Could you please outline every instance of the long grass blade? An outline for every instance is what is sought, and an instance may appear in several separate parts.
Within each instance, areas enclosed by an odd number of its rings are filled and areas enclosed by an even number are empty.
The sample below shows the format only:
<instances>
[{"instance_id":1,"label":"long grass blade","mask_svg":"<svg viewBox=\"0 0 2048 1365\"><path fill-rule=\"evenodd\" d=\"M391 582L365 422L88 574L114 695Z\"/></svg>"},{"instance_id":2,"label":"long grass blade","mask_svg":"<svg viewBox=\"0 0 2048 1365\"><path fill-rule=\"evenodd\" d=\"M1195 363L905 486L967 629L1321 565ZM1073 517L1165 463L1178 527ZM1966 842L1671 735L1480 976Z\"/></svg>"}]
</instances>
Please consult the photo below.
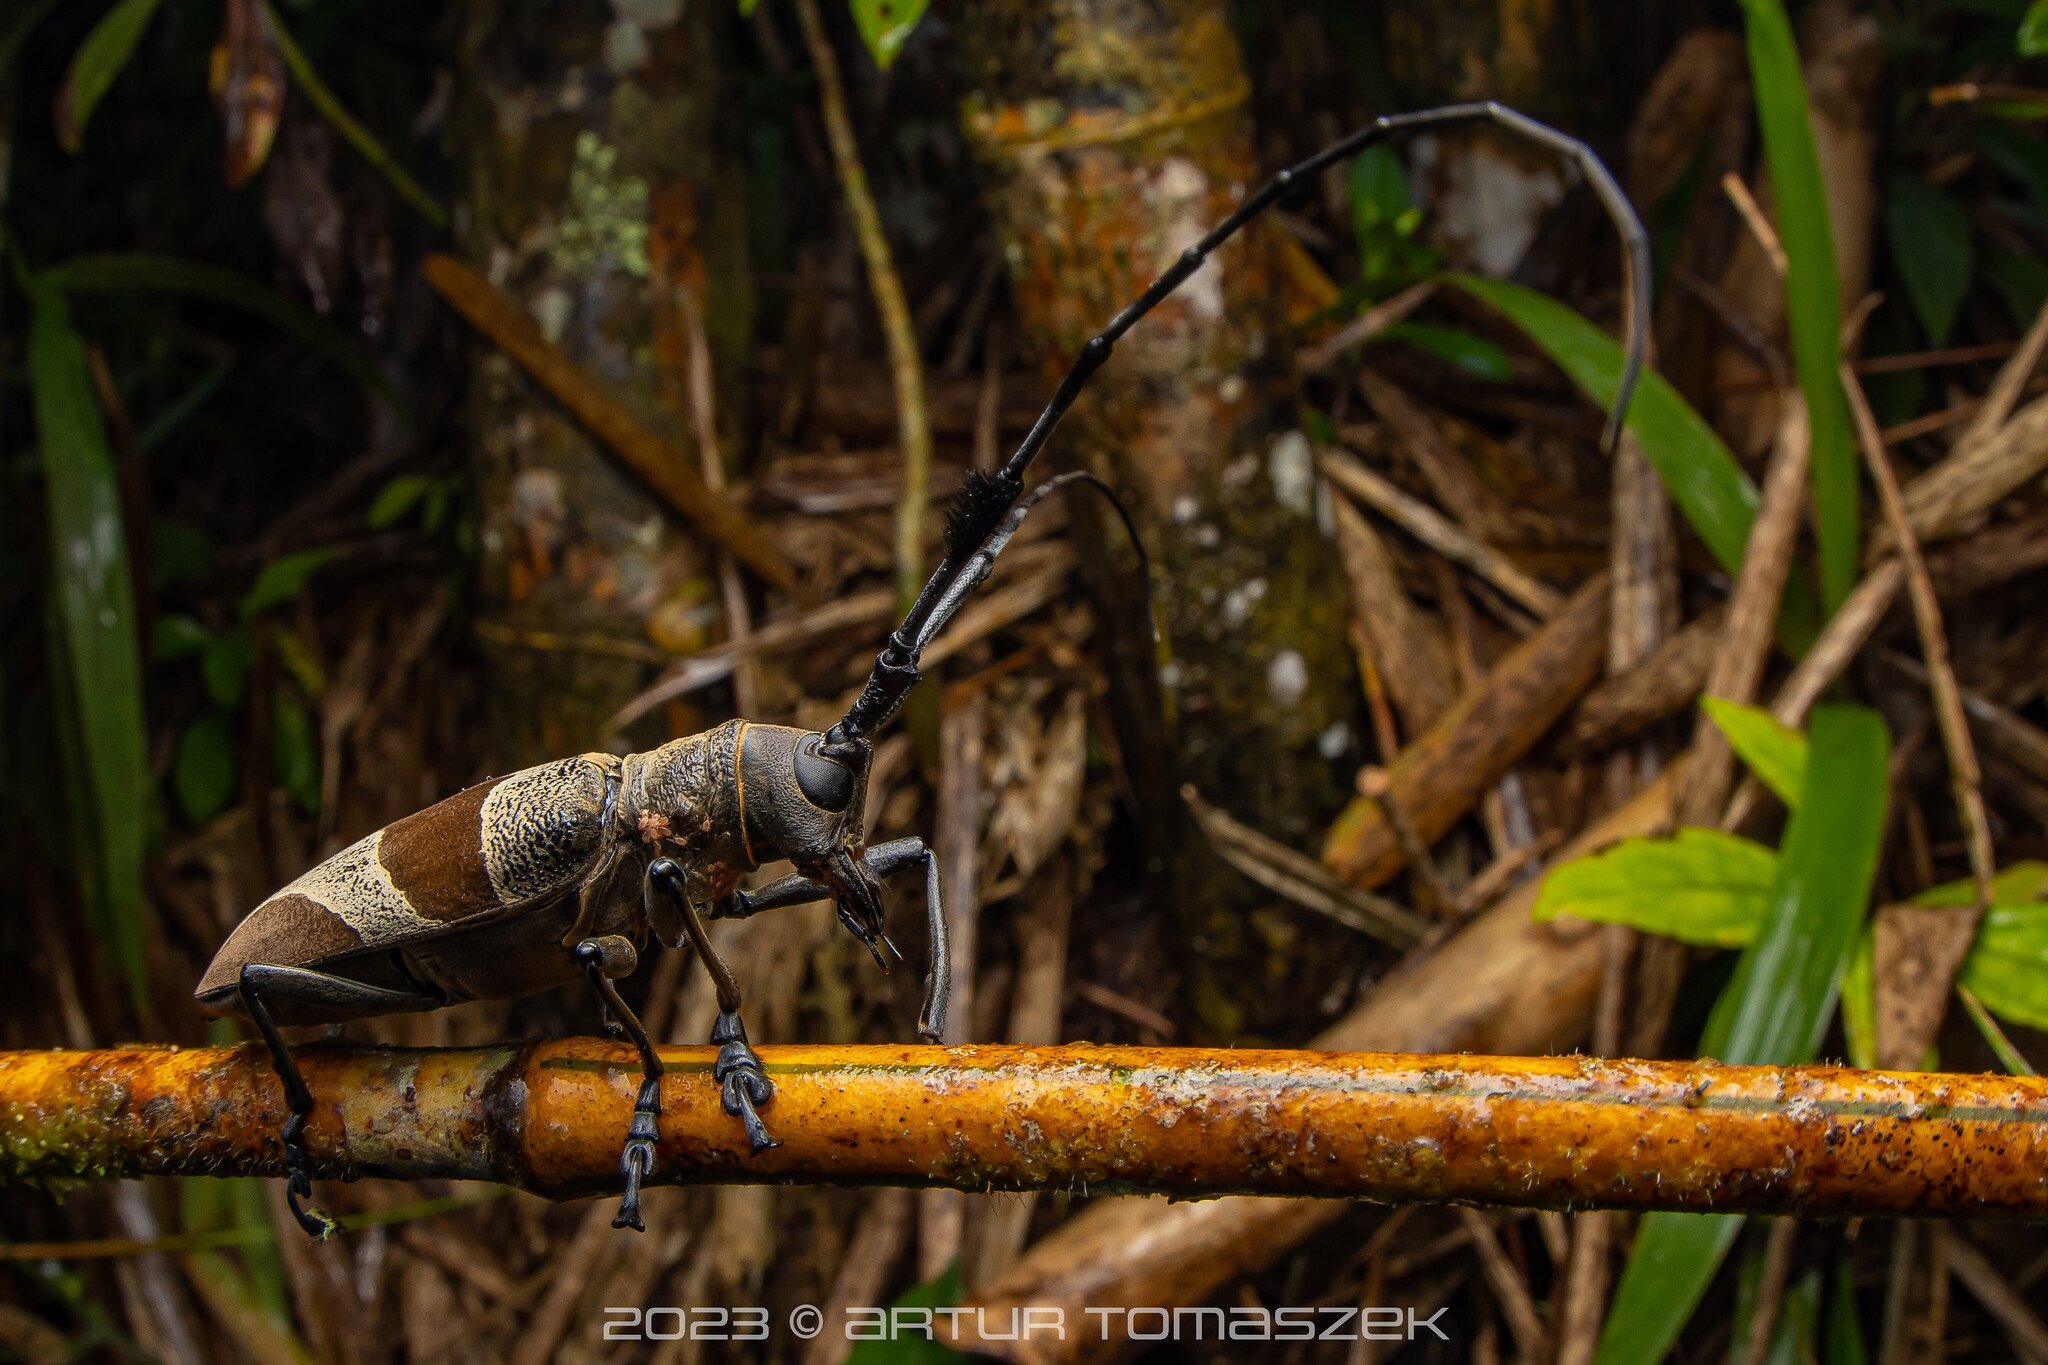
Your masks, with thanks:
<instances>
[{"instance_id":1,"label":"long grass blade","mask_svg":"<svg viewBox=\"0 0 2048 1365\"><path fill-rule=\"evenodd\" d=\"M1737 575L1761 499L1758 488L1707 422L1659 374L1646 370L1624 423L1669 491L1675 505L1726 572ZM1465 274L1450 274L1447 281L1494 307L1532 339L1580 388L1605 409L1613 404L1623 363L1622 346L1585 317L1548 296L1505 281ZM1814 634L1815 606L1801 576L1796 575L1787 583L1778 636L1790 652L1801 653Z\"/></svg>"},{"instance_id":2,"label":"long grass blade","mask_svg":"<svg viewBox=\"0 0 2048 1365\"><path fill-rule=\"evenodd\" d=\"M73 776L89 807L71 814L91 832L86 901L95 933L141 1003L144 991L143 858L151 818L151 788L135 610L115 464L89 376L85 347L71 322L63 292L43 280L30 282L29 381L46 501L55 646L63 654L54 673L69 680L81 772Z\"/></svg>"},{"instance_id":3,"label":"long grass blade","mask_svg":"<svg viewBox=\"0 0 2048 1365\"><path fill-rule=\"evenodd\" d=\"M1839 984L1864 924L1882 829L1888 784L1889 741L1882 721L1871 710L1845 705L1825 705L1815 709L1810 730L1810 751L1802 799L1789 821L1762 933L1743 956L1702 1038L1702 1053L1734 1064L1803 1062L1815 1056L1834 1010ZM1712 1280L1741 1224L1739 1216L1659 1213L1645 1217L1601 1336L1598 1365L1616 1365L1663 1359Z\"/></svg>"},{"instance_id":4,"label":"long grass blade","mask_svg":"<svg viewBox=\"0 0 2048 1365\"><path fill-rule=\"evenodd\" d=\"M1846 398L1839 380L1842 307L1830 218L1799 54L1790 24L1780 0L1743 0L1751 71L1780 237L1787 260L1787 303L1794 364L1811 420L1811 458L1823 604L1831 614L1847 596L1858 577L1860 524L1858 466Z\"/></svg>"},{"instance_id":5,"label":"long grass blade","mask_svg":"<svg viewBox=\"0 0 2048 1365\"><path fill-rule=\"evenodd\" d=\"M84 129L89 117L132 57L157 8L160 0L120 0L95 25L75 53L59 91L54 110L58 142L68 152L76 154L81 150Z\"/></svg>"},{"instance_id":6,"label":"long grass blade","mask_svg":"<svg viewBox=\"0 0 2048 1365\"><path fill-rule=\"evenodd\" d=\"M233 269L146 252L80 255L45 269L38 278L68 293L109 294L160 292L209 300L249 313L277 327L350 374L356 380L398 408L399 396L391 382L345 333L258 279Z\"/></svg>"}]
</instances>

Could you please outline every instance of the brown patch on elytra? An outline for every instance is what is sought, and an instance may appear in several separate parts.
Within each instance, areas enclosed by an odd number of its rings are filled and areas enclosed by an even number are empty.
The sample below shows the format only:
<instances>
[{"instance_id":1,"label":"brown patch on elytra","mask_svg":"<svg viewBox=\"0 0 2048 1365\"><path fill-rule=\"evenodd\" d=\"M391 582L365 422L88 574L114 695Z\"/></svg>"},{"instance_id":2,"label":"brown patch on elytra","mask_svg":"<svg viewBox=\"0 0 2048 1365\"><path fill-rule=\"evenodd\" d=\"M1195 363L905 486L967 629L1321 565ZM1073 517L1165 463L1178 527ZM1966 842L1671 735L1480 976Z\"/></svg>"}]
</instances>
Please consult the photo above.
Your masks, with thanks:
<instances>
[{"instance_id":1,"label":"brown patch on elytra","mask_svg":"<svg viewBox=\"0 0 2048 1365\"><path fill-rule=\"evenodd\" d=\"M287 892L262 903L230 934L195 990L195 996L204 1002L209 995L227 992L231 1003L244 964L309 967L363 946L362 936L326 907L301 894Z\"/></svg>"},{"instance_id":2,"label":"brown patch on elytra","mask_svg":"<svg viewBox=\"0 0 2048 1365\"><path fill-rule=\"evenodd\" d=\"M451 923L496 909L501 905L484 860L481 821L482 805L497 781L480 783L385 828L379 847L379 859L391 881L423 919Z\"/></svg>"}]
</instances>

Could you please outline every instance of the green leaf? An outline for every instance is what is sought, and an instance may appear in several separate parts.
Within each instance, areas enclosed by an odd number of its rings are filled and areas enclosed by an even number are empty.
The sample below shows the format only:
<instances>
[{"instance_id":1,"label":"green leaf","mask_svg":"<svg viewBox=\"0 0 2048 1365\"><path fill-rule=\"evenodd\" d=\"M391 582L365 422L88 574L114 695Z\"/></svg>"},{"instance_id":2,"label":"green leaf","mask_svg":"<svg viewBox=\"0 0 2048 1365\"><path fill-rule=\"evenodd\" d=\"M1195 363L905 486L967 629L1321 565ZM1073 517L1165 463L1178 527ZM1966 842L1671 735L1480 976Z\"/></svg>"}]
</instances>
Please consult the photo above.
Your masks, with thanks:
<instances>
[{"instance_id":1,"label":"green leaf","mask_svg":"<svg viewBox=\"0 0 2048 1365\"><path fill-rule=\"evenodd\" d=\"M66 152L77 154L81 149L84 128L91 115L131 57L158 6L159 0L120 0L96 24L76 51L59 92L55 110L57 139Z\"/></svg>"},{"instance_id":2,"label":"green leaf","mask_svg":"<svg viewBox=\"0 0 2048 1365\"><path fill-rule=\"evenodd\" d=\"M938 1341L927 1339L913 1331L904 1331L886 1339L861 1340L847 1358L847 1365L949 1365L953 1362L966 1362L970 1357ZM950 1307L959 1303L964 1296L964 1283L957 1261L940 1275L906 1291L891 1304L892 1309Z\"/></svg>"},{"instance_id":3,"label":"green leaf","mask_svg":"<svg viewBox=\"0 0 2048 1365\"><path fill-rule=\"evenodd\" d=\"M312 649L298 633L281 625L272 631L271 640L279 660L307 697L317 702L326 694L328 682L323 666Z\"/></svg>"},{"instance_id":4,"label":"green leaf","mask_svg":"<svg viewBox=\"0 0 2048 1365\"><path fill-rule=\"evenodd\" d=\"M1682 514L1729 575L1738 574L1760 499L1758 489L1712 429L1661 376L1645 371L1625 421ZM1511 283L1464 274L1449 274L1445 280L1493 306L1530 337L1582 389L1602 406L1612 408L1623 363L1623 347L1585 318L1554 299ZM1814 635L1815 606L1804 578L1796 573L1787 583L1777 625L1777 639L1789 653L1802 654Z\"/></svg>"},{"instance_id":5,"label":"green leaf","mask_svg":"<svg viewBox=\"0 0 2048 1365\"><path fill-rule=\"evenodd\" d=\"M1811 722L1808 776L1788 826L1760 937L1744 954L1711 1019L1700 1052L1737 1064L1800 1063L1814 1057L1835 1004L1837 989L1863 927L1882 829L1888 781L1889 741L1881 719L1864 708L1829 703L1816 708ZM1663 1359L1711 1281L1742 1220L1736 1216L1653 1213L1644 1219L1600 1338L1599 1365Z\"/></svg>"},{"instance_id":6,"label":"green leaf","mask_svg":"<svg viewBox=\"0 0 2048 1365\"><path fill-rule=\"evenodd\" d=\"M244 697L247 677L253 658L253 645L247 630L239 628L213 638L203 646L200 656L201 679L208 697L217 705L228 710L238 709Z\"/></svg>"},{"instance_id":7,"label":"green leaf","mask_svg":"<svg viewBox=\"0 0 2048 1365\"><path fill-rule=\"evenodd\" d=\"M390 480L379 492L368 511L367 520L372 529L383 530L395 525L435 486L436 480L424 475L400 475Z\"/></svg>"},{"instance_id":8,"label":"green leaf","mask_svg":"<svg viewBox=\"0 0 2048 1365\"><path fill-rule=\"evenodd\" d=\"M1716 830L1687 826L1671 837L1627 839L1603 851L1563 864L1545 877L1532 915L1539 923L1564 914L1607 923L1620 923L1707 947L1737 947L1753 941L1776 875L1777 854L1760 844Z\"/></svg>"},{"instance_id":9,"label":"green leaf","mask_svg":"<svg viewBox=\"0 0 2048 1365\"><path fill-rule=\"evenodd\" d=\"M172 777L173 789L186 822L195 828L204 827L230 803L236 787L235 748L230 716L222 710L210 709L200 714L180 736Z\"/></svg>"},{"instance_id":10,"label":"green leaf","mask_svg":"<svg viewBox=\"0 0 2048 1365\"><path fill-rule=\"evenodd\" d=\"M1709 425L1657 374L1646 370L1625 421L1681 511L1720 564L1731 575L1739 572L1746 542L1759 505L1759 491ZM1464 274L1450 274L1446 280L1497 309L1526 334L1596 402L1608 408L1616 396L1623 359L1622 347L1588 320L1552 298L1511 283Z\"/></svg>"},{"instance_id":11,"label":"green leaf","mask_svg":"<svg viewBox=\"0 0 2048 1365\"><path fill-rule=\"evenodd\" d=\"M2035 0L2022 19L2016 39L2016 52L2022 56L2039 56L2048 55L2048 0Z\"/></svg>"},{"instance_id":12,"label":"green leaf","mask_svg":"<svg viewBox=\"0 0 2048 1365\"><path fill-rule=\"evenodd\" d=\"M1881 718L1867 709L1840 704L1817 706L1811 725L1807 781L1787 828L1771 904L1756 943L1748 950L1726 992L1735 1005L1702 1041L1702 1053L1735 1064L1800 1063L1816 1054L1835 1002L1839 979L1855 948L1868 905L1888 787L1889 741Z\"/></svg>"},{"instance_id":13,"label":"green leaf","mask_svg":"<svg viewBox=\"0 0 2048 1365\"><path fill-rule=\"evenodd\" d=\"M240 618L245 622L251 621L264 611L297 598L305 589L313 574L333 556L333 547L321 547L284 556L266 565L241 603Z\"/></svg>"},{"instance_id":14,"label":"green leaf","mask_svg":"<svg viewBox=\"0 0 2048 1365\"><path fill-rule=\"evenodd\" d=\"M1410 194L1406 170L1392 150L1383 143L1369 148L1352 159L1348 174L1349 203L1355 235L1361 242L1377 232L1390 227L1397 228L1416 209Z\"/></svg>"},{"instance_id":15,"label":"green leaf","mask_svg":"<svg viewBox=\"0 0 2048 1365\"><path fill-rule=\"evenodd\" d=\"M1506 352L1493 342L1467 330L1406 321L1390 325L1381 335L1388 340L1402 341L1442 358L1481 378L1496 382L1508 382L1514 378L1513 364Z\"/></svg>"},{"instance_id":16,"label":"green leaf","mask_svg":"<svg viewBox=\"0 0 2048 1365\"><path fill-rule=\"evenodd\" d=\"M890 67L928 7L929 0L850 0L852 13L861 36L877 66L885 70Z\"/></svg>"},{"instance_id":17,"label":"green leaf","mask_svg":"<svg viewBox=\"0 0 2048 1365\"><path fill-rule=\"evenodd\" d=\"M1781 0L1743 0L1750 66L1781 240L1788 264L1786 295L1795 369L1807 403L1811 430L1811 462L1823 603L1830 613L1841 605L1859 574L1859 473L1846 400L1839 377L1842 306L1829 214L1798 49Z\"/></svg>"},{"instance_id":18,"label":"green leaf","mask_svg":"<svg viewBox=\"0 0 2048 1365\"><path fill-rule=\"evenodd\" d=\"M88 371L85 347L72 325L64 295L39 278L28 283L31 313L27 349L29 381L44 488L55 626L51 646L62 655L52 673L68 682L81 766L77 788L88 807L70 812L90 833L92 864L84 868L87 909L94 931L141 1001L145 978L142 932L144 850L152 818L153 792L143 711L143 674L116 468Z\"/></svg>"},{"instance_id":19,"label":"green leaf","mask_svg":"<svg viewBox=\"0 0 2048 1365\"><path fill-rule=\"evenodd\" d=\"M1416 281L1440 267L1443 258L1436 251L1413 239L1422 219L1422 209L1413 202L1406 169L1392 150L1383 145L1370 148L1352 160L1347 180L1363 297L1373 301Z\"/></svg>"},{"instance_id":20,"label":"green leaf","mask_svg":"<svg viewBox=\"0 0 2048 1365\"><path fill-rule=\"evenodd\" d=\"M1992 904L2018 905L2048 898L2048 863L2032 860L2022 860L1994 873L1991 879ZM1973 877L1936 885L1912 897L1912 904L1937 908L1974 905L1977 899L1976 886Z\"/></svg>"},{"instance_id":21,"label":"green leaf","mask_svg":"<svg viewBox=\"0 0 2048 1365\"><path fill-rule=\"evenodd\" d=\"M41 277L69 293L115 293L161 292L204 299L244 311L272 324L341 368L396 409L400 405L396 388L365 351L344 333L283 294L238 270L145 252L77 256L44 270Z\"/></svg>"},{"instance_id":22,"label":"green leaf","mask_svg":"<svg viewBox=\"0 0 2048 1365\"><path fill-rule=\"evenodd\" d=\"M1628 1365L1663 1360L1744 1224L1743 1215L1650 1213L1643 1218L1603 1327L1595 1359L1596 1365Z\"/></svg>"},{"instance_id":23,"label":"green leaf","mask_svg":"<svg viewBox=\"0 0 2048 1365\"><path fill-rule=\"evenodd\" d=\"M153 638L153 660L159 663L170 663L198 655L214 638L212 632L196 619L184 613L166 613L156 619Z\"/></svg>"},{"instance_id":24,"label":"green leaf","mask_svg":"<svg viewBox=\"0 0 2048 1365\"><path fill-rule=\"evenodd\" d=\"M1965 209L1948 193L1913 176L1893 177L1885 209L1885 227L1892 259L1931 346L1946 345L1972 276L1972 229Z\"/></svg>"},{"instance_id":25,"label":"green leaf","mask_svg":"<svg viewBox=\"0 0 2048 1365\"><path fill-rule=\"evenodd\" d=\"M281 688L273 701L273 761L280 782L303 812L313 815L319 811L322 797L320 745L315 728L307 710L294 694Z\"/></svg>"},{"instance_id":26,"label":"green leaf","mask_svg":"<svg viewBox=\"0 0 2048 1365\"><path fill-rule=\"evenodd\" d=\"M740 15L744 18L751 18L758 6L760 0L738 0L738 7Z\"/></svg>"},{"instance_id":27,"label":"green leaf","mask_svg":"<svg viewBox=\"0 0 2048 1365\"><path fill-rule=\"evenodd\" d=\"M2001 1019L2038 1029L2048 1028L2048 901L2028 900L1994 901L1979 927L1977 935L1957 981Z\"/></svg>"},{"instance_id":28,"label":"green leaf","mask_svg":"<svg viewBox=\"0 0 2048 1365\"><path fill-rule=\"evenodd\" d=\"M1847 1254L1837 1254L1833 1259L1830 1272L1832 1281L1827 1303L1823 1347L1822 1365L1867 1365L1868 1355L1863 1336L1856 1294L1853 1258Z\"/></svg>"},{"instance_id":29,"label":"green leaf","mask_svg":"<svg viewBox=\"0 0 2048 1365\"><path fill-rule=\"evenodd\" d=\"M1755 774L1790 809L1796 807L1805 774L1808 748L1805 736L1778 721L1765 709L1707 695L1701 699L1701 707L1728 739L1731 746Z\"/></svg>"}]
</instances>

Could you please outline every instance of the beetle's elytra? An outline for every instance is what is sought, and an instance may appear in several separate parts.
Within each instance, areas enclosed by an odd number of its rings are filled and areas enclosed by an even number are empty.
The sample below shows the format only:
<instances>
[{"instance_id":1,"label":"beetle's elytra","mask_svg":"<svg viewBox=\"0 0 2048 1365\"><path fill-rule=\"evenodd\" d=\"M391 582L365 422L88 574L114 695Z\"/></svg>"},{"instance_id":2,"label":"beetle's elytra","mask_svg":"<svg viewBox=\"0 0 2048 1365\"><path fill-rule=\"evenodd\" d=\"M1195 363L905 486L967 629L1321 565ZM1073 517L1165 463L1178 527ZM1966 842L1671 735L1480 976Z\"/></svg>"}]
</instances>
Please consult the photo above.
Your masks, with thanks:
<instances>
[{"instance_id":1,"label":"beetle's elytra","mask_svg":"<svg viewBox=\"0 0 2048 1365\"><path fill-rule=\"evenodd\" d=\"M1197 243L1176 255L1150 287L1084 347L1017 451L994 473L971 475L947 519L945 556L884 648L852 708L826 733L735 720L640 755L584 754L481 783L350 845L259 905L228 938L196 989L202 1008L251 1018L268 1044L291 1110L283 1131L288 1202L304 1228L324 1237L333 1223L300 1201L311 1196L302 1139L312 1100L277 1026L430 1009L461 1001L519 996L584 975L641 1052L643 1078L621 1160L626 1188L615 1226L642 1227L638 1190L655 1165L662 1066L647 1035L612 983L634 969L649 934L669 948L688 940L715 982L720 1013L711 1035L724 1108L743 1123L756 1151L775 1144L758 1112L774 1094L740 1020L741 990L707 938L703 921L827 898L880 964L902 956L884 933L880 881L921 866L932 951L919 1032L935 1042L942 1029L950 975L937 861L916 837L867 846L862 832L872 736L920 680L919 660L962 603L982 582L1032 506L1057 487L1092 475L1064 473L1024 493L1024 473L1116 341L1195 272L1214 250L1290 190L1395 132L1466 121L1490 120L1573 158L1603 202L1624 239L1630 289L1627 352L1605 440L1613 448L1642 364L1649 309L1649 238L1612 177L1586 145L1501 106L1485 102L1382 118L1276 177ZM796 873L751 892L737 889L745 873L786 858Z\"/></svg>"}]
</instances>

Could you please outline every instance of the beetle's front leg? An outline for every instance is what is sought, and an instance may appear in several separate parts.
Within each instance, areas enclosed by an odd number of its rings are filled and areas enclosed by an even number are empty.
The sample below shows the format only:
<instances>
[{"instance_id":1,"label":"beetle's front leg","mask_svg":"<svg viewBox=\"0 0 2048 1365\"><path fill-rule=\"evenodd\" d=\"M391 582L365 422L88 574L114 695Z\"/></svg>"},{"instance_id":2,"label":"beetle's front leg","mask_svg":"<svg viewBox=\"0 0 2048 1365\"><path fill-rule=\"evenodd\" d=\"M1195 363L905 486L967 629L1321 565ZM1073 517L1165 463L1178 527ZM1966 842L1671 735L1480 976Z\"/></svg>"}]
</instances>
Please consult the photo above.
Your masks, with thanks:
<instances>
[{"instance_id":1,"label":"beetle's front leg","mask_svg":"<svg viewBox=\"0 0 2048 1365\"><path fill-rule=\"evenodd\" d=\"M579 942L574 953L612 1017L639 1050L642 1061L642 1081L621 1159L625 1183L620 1210L612 1226L646 1230L639 1205L642 1181L653 1172L656 1161L663 1067L643 1026L618 993L612 978L630 975L638 961L632 945L622 937L609 935Z\"/></svg>"},{"instance_id":2,"label":"beetle's front leg","mask_svg":"<svg viewBox=\"0 0 2048 1365\"><path fill-rule=\"evenodd\" d=\"M933 1043L941 1040L950 992L950 950L937 859L921 839L910 837L868 847L862 855L861 864L880 881L921 863L926 871L926 905L931 942L931 962L926 981L926 992L918 1029L920 1036ZM832 898L831 887L794 873L753 891L735 890L719 918L744 918L767 910Z\"/></svg>"},{"instance_id":3,"label":"beetle's front leg","mask_svg":"<svg viewBox=\"0 0 2048 1365\"><path fill-rule=\"evenodd\" d=\"M922 863L925 871L925 894L930 940L930 963L918 1030L924 1040L936 1043L942 1039L950 993L950 943L941 892L940 874L937 857L920 838L910 837L868 847L861 862L880 881Z\"/></svg>"},{"instance_id":4,"label":"beetle's front leg","mask_svg":"<svg viewBox=\"0 0 2048 1365\"><path fill-rule=\"evenodd\" d=\"M727 1113L742 1120L754 1154L782 1145L767 1130L757 1110L770 1102L774 1092L758 1055L751 1048L740 1013L742 998L736 978L710 941L700 913L690 897L682 868L671 858L655 858L647 867L645 893L651 899L657 892L669 898L682 920L684 929L713 982L720 1012L709 1039L720 1048L712 1073L722 1090L722 1104Z\"/></svg>"}]
</instances>

